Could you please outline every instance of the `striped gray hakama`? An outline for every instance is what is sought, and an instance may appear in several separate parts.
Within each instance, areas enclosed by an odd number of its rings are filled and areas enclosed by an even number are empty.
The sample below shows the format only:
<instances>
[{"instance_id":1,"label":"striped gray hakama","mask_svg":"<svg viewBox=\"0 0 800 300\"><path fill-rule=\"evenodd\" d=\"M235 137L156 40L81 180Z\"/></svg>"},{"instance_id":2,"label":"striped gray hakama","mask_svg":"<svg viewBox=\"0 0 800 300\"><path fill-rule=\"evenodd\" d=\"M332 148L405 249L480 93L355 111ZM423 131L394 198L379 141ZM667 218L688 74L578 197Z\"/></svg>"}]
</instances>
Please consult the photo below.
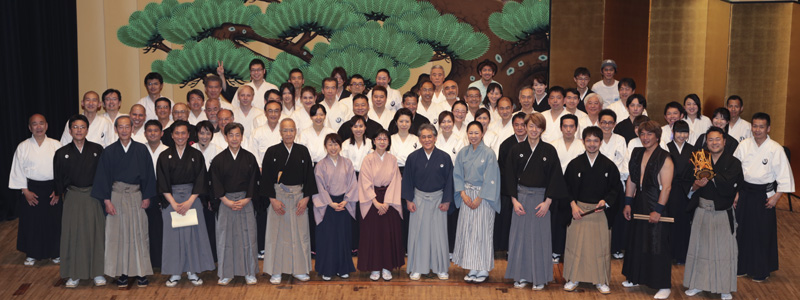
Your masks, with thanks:
<instances>
[{"instance_id":1,"label":"striped gray hakama","mask_svg":"<svg viewBox=\"0 0 800 300\"><path fill-rule=\"evenodd\" d=\"M310 252L310 240L308 216L308 208L300 216L296 215L297 206L303 197L302 185L288 186L289 192L284 191L277 183L275 187L276 199L284 203L285 211L284 215L278 215L271 207L268 211L265 241L265 251L263 272L272 275L287 274L300 275L309 273L312 267Z\"/></svg>"},{"instance_id":2,"label":"striped gray hakama","mask_svg":"<svg viewBox=\"0 0 800 300\"><path fill-rule=\"evenodd\" d=\"M91 197L91 187L80 188L69 186L63 198L63 213L61 230L60 253L61 260L60 267L60 274L62 278L81 279L88 279L104 275L104 265L105 219L103 205L96 199Z\"/></svg>"},{"instance_id":3,"label":"striped gray hakama","mask_svg":"<svg viewBox=\"0 0 800 300\"><path fill-rule=\"evenodd\" d=\"M112 277L123 275L134 276L144 276L153 274L150 258L149 247L148 222L146 212L142 207L142 196L139 185L130 184L122 182L114 182L112 186L111 202L116 210L117 214L106 216L105 239L105 259L104 266L105 274Z\"/></svg>"},{"instance_id":4,"label":"striped gray hakama","mask_svg":"<svg viewBox=\"0 0 800 300\"><path fill-rule=\"evenodd\" d=\"M608 227L608 223L604 212L597 212L583 217L579 220L573 220L567 230L563 273L566 280L577 282L588 282L594 284L608 284L610 280L610 237L611 233ZM576 201L579 208L585 212L596 209L596 204L587 203Z\"/></svg>"},{"instance_id":5,"label":"striped gray hakama","mask_svg":"<svg viewBox=\"0 0 800 300\"><path fill-rule=\"evenodd\" d=\"M536 206L545 201L545 188L539 188L527 187L518 185L518 199L527 214L520 216L515 213L512 216L508 256L508 266L504 277L518 281L523 279L535 285L546 284L553 280L553 274L551 234L551 215L549 210L544 217L536 217Z\"/></svg>"},{"instance_id":6,"label":"striped gray hakama","mask_svg":"<svg viewBox=\"0 0 800 300\"><path fill-rule=\"evenodd\" d=\"M201 201L198 197L192 204L191 208L196 210L199 225L173 228L171 213L176 210L170 205L161 210L163 221L163 238L161 274L179 275L185 272L198 273L213 270L215 266L208 237ZM183 203L191 197L193 184L172 185L172 196L177 203Z\"/></svg>"},{"instance_id":7,"label":"striped gray hakama","mask_svg":"<svg viewBox=\"0 0 800 300\"><path fill-rule=\"evenodd\" d=\"M408 249L407 274L415 273L428 274L431 270L435 273L439 273L448 272L450 264L449 259L449 249L447 231L447 213L442 211L438 207L442 200L443 192L439 191L428 193L415 189L414 202L416 206L416 212L410 214L409 225Z\"/></svg>"},{"instance_id":8,"label":"striped gray hakama","mask_svg":"<svg viewBox=\"0 0 800 300\"><path fill-rule=\"evenodd\" d=\"M717 211L712 200L700 198L699 205L695 210L692 227L684 274L684 286L690 289L697 289L714 293L730 293L737 291L737 269L738 247L735 233L731 233L727 210Z\"/></svg>"},{"instance_id":9,"label":"striped gray hakama","mask_svg":"<svg viewBox=\"0 0 800 300\"><path fill-rule=\"evenodd\" d=\"M460 209L456 239L453 255L453 262L465 269L474 270L491 271L494 267L494 259L493 240L495 212L486 200L482 200L477 209L471 209L463 203ZM470 198L474 199L480 195L481 187L472 185L468 183L465 186L465 192Z\"/></svg>"},{"instance_id":10,"label":"striped gray hakama","mask_svg":"<svg viewBox=\"0 0 800 300\"><path fill-rule=\"evenodd\" d=\"M252 201L249 201L240 211L235 211L223 204L219 205L217 220L216 229L218 264L218 278L232 278L235 276L255 276L258 271L257 262L257 244L255 215ZM235 202L245 198L246 192L243 191L224 194L228 199Z\"/></svg>"}]
</instances>

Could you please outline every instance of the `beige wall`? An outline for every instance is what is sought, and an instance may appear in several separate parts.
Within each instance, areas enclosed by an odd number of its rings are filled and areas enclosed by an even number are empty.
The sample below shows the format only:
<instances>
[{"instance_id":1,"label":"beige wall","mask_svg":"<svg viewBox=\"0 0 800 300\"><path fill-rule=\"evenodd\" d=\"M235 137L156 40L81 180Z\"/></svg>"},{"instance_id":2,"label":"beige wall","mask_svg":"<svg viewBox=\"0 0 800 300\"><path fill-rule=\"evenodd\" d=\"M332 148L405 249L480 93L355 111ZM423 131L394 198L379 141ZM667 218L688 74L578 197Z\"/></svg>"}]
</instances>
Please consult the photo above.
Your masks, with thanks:
<instances>
[{"instance_id":1,"label":"beige wall","mask_svg":"<svg viewBox=\"0 0 800 300\"><path fill-rule=\"evenodd\" d=\"M153 61L166 58L166 53L159 51L144 54L142 50L124 45L116 37L118 28L127 24L129 17L133 12L143 9L148 3L161 1L139 0L77 0L78 35L79 95L75 95L75 100L78 104L83 93L90 90L100 93L108 88L115 88L121 91L123 100L121 111L127 113L130 107L147 94L142 80L149 71ZM185 102L186 93L193 88L189 87L180 88L181 85L165 84L162 94L178 102ZM281 51L262 43L252 43L247 46L259 53L272 58L278 55ZM407 84L399 91L404 92L416 83L417 77L422 73L428 73L433 62L419 68L411 70L411 76ZM269 4L259 1L245 5L258 5L263 12ZM441 61L436 63L443 65L447 73L450 69L450 63ZM312 49L315 42L324 41L324 38L318 38L309 44ZM168 46L179 49L181 45L175 45L165 41ZM202 82L195 88L203 89ZM375 74L361 74L366 77ZM183 3L187 0L178 0Z\"/></svg>"},{"instance_id":2,"label":"beige wall","mask_svg":"<svg viewBox=\"0 0 800 300\"><path fill-rule=\"evenodd\" d=\"M650 21L647 85L646 98L648 102L649 115L656 120L663 122L663 109L666 104L672 101L676 101L682 104L685 96L694 92L703 100L703 87L706 33L707 0L697 0L695 1L652 1L650 12Z\"/></svg>"},{"instance_id":3,"label":"beige wall","mask_svg":"<svg viewBox=\"0 0 800 300\"><path fill-rule=\"evenodd\" d=\"M578 67L587 67L592 75L590 85L601 79L599 68L602 60L603 36L604 2L596 0L575 0L571 1L551 1L551 15L550 86L558 85L568 87L574 87L575 83L573 79L574 70Z\"/></svg>"}]
</instances>

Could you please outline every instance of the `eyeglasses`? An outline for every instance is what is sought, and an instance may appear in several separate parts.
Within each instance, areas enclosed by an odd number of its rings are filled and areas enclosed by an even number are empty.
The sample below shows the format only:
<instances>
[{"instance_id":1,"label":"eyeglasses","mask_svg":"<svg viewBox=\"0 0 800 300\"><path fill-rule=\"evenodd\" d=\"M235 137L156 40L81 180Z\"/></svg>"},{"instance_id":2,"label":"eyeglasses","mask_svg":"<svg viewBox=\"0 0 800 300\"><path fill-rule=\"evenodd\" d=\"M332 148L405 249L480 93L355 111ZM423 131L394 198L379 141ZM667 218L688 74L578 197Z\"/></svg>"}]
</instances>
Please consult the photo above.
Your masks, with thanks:
<instances>
[{"instance_id":1,"label":"eyeglasses","mask_svg":"<svg viewBox=\"0 0 800 300\"><path fill-rule=\"evenodd\" d=\"M351 83L350 86L364 86L364 83Z\"/></svg>"},{"instance_id":2,"label":"eyeglasses","mask_svg":"<svg viewBox=\"0 0 800 300\"><path fill-rule=\"evenodd\" d=\"M612 121L600 121L599 124L602 125L613 125L616 123Z\"/></svg>"},{"instance_id":3,"label":"eyeglasses","mask_svg":"<svg viewBox=\"0 0 800 300\"><path fill-rule=\"evenodd\" d=\"M78 129L85 129L88 127L84 125L74 125L70 128L77 130Z\"/></svg>"}]
</instances>

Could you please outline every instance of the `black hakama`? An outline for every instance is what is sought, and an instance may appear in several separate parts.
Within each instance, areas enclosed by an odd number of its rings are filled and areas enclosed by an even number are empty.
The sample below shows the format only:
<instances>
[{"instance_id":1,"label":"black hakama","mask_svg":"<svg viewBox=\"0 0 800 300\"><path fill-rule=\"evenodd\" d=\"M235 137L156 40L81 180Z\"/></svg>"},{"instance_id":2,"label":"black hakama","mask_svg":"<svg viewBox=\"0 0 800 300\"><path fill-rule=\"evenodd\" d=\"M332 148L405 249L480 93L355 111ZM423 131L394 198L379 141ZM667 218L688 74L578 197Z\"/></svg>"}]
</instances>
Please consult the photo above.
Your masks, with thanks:
<instances>
[{"instance_id":1,"label":"black hakama","mask_svg":"<svg viewBox=\"0 0 800 300\"><path fill-rule=\"evenodd\" d=\"M54 205L49 204L51 200L50 196L54 191L54 180L42 181L38 181L27 179L28 190L38 196L38 204L34 206L30 206L26 200L24 195L20 194L17 204L17 211L19 216L19 220L17 240L17 250L26 253L27 256L38 260L41 259L56 258L60 256L60 244L62 205L61 199Z\"/></svg>"}]
</instances>

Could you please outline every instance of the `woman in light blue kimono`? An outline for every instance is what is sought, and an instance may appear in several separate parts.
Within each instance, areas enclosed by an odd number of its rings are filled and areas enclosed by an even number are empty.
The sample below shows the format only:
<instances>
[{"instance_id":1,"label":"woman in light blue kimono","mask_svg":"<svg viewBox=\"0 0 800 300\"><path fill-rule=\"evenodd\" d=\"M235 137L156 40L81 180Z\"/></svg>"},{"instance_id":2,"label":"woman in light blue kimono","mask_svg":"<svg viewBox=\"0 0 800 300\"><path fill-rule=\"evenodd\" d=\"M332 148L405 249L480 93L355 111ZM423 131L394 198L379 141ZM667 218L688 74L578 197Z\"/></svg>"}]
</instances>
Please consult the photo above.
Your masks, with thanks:
<instances>
[{"instance_id":1,"label":"woman in light blue kimono","mask_svg":"<svg viewBox=\"0 0 800 300\"><path fill-rule=\"evenodd\" d=\"M493 150L483 143L484 129L483 125L476 120L467 125L467 139L470 144L460 150L456 157L454 170L455 206L460 209L455 246L453 254L453 263L471 271L463 279L468 282L480 283L485 281L494 265L494 259L493 238L495 213L500 212L500 172L496 156Z\"/></svg>"}]
</instances>

